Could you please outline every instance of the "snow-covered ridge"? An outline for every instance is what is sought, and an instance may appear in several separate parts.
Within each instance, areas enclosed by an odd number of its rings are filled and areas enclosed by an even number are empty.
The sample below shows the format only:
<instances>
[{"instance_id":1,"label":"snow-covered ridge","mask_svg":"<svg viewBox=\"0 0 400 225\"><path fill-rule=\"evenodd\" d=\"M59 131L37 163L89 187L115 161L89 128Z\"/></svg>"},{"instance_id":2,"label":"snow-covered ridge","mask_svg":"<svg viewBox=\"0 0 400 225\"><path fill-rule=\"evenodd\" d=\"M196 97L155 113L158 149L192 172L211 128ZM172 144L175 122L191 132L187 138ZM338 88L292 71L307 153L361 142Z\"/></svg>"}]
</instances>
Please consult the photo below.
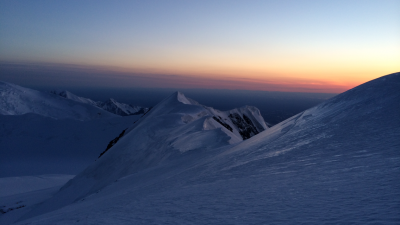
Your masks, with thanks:
<instances>
[{"instance_id":1,"label":"snow-covered ridge","mask_svg":"<svg viewBox=\"0 0 400 225\"><path fill-rule=\"evenodd\" d=\"M181 122L186 124L197 120L202 119L202 129L205 130L220 129L230 137L231 137L230 143L235 143L249 138L267 129L268 128L258 108L251 106L247 106L227 111L220 111L216 109L199 104L198 102L187 97L182 92L176 92L161 102L152 109L147 117L159 116L165 114L174 113L181 114ZM187 106L182 106L183 104Z\"/></svg>"},{"instance_id":2,"label":"snow-covered ridge","mask_svg":"<svg viewBox=\"0 0 400 225\"><path fill-rule=\"evenodd\" d=\"M23 222L33 224L69 224L82 219L87 223L144 223L148 221L156 223L239 224L268 224L279 223L286 224L309 223L314 224L333 223L338 224L351 222L365 224L374 221L384 224L390 224L400 220L397 206L400 199L398 182L400 134L400 74L393 74L372 81L355 88L295 116L249 139L234 145L227 145L226 133L230 131L219 123L205 123L206 119L214 122L213 115L221 120L228 119L209 108L194 103L178 93L166 99L151 110L139 121L100 159L70 181L52 198L42 204L26 215L25 219L35 217ZM204 125L219 125L219 129L204 130ZM184 146L190 150L183 153L175 150Z\"/></svg>"},{"instance_id":3,"label":"snow-covered ridge","mask_svg":"<svg viewBox=\"0 0 400 225\"><path fill-rule=\"evenodd\" d=\"M83 197L91 194L121 178L167 162L180 157L188 152L198 152L209 151L240 142L243 140L242 134L244 133L246 139L268 128L257 108L248 106L238 109L222 112L212 108L204 106L178 92L177 92L162 101L153 108L131 127L121 134L118 140L112 142L111 147L95 163L91 165L64 186L58 195L62 198L68 196L66 201L52 200L48 203L52 205L52 209L60 207L73 202ZM225 122L217 122L216 118ZM46 206L39 210L46 210Z\"/></svg>"},{"instance_id":4,"label":"snow-covered ridge","mask_svg":"<svg viewBox=\"0 0 400 225\"><path fill-rule=\"evenodd\" d=\"M51 93L71 100L91 105L102 109L117 115L123 116L134 115L142 114L146 113L149 109L145 107L137 106L129 104L117 102L117 101L111 98L104 102L91 100L91 99L80 97L68 91L64 91L54 90L55 91L51 91Z\"/></svg>"},{"instance_id":5,"label":"snow-covered ridge","mask_svg":"<svg viewBox=\"0 0 400 225\"><path fill-rule=\"evenodd\" d=\"M32 89L26 88L13 84L4 82L0 82L0 115L20 115L29 113L33 113L56 119L64 119L87 120L107 118L112 118L117 116L97 107L85 103L64 98L59 96L44 92L37 91Z\"/></svg>"},{"instance_id":6,"label":"snow-covered ridge","mask_svg":"<svg viewBox=\"0 0 400 225\"><path fill-rule=\"evenodd\" d=\"M92 100L87 98L81 97L78 96L70 92L65 90L66 91L56 90L52 90L54 91L50 91L50 93L60 96L64 98L69 99L74 101L83 103L95 106L99 105L98 104L98 102Z\"/></svg>"}]
</instances>

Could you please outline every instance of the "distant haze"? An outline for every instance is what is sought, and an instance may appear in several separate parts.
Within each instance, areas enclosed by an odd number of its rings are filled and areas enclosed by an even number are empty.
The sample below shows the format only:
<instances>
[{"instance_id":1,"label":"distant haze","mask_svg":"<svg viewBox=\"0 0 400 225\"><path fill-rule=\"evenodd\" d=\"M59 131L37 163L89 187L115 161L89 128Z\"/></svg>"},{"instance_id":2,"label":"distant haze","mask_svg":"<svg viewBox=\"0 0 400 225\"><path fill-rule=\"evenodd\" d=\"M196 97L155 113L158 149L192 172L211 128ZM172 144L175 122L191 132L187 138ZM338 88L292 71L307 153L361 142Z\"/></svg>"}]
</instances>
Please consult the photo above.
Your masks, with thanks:
<instances>
[{"instance_id":1,"label":"distant haze","mask_svg":"<svg viewBox=\"0 0 400 225\"><path fill-rule=\"evenodd\" d=\"M399 70L400 54L400 13L400 0L367 1L363 0L308 1L296 0L268 1L221 0L187 1L102 1L94 3L90 1L45 1L17 0L19 1L0 1L0 63L0 81L11 76L31 85L55 84L99 87L186 88L277 91L286 92L311 92L340 93L368 81Z\"/></svg>"},{"instance_id":2,"label":"distant haze","mask_svg":"<svg viewBox=\"0 0 400 225\"><path fill-rule=\"evenodd\" d=\"M322 81L309 83L301 79L285 79L279 82L272 80L255 79L250 76L245 76L241 78L226 78L218 76L208 77L185 75L122 71L114 68L75 65L65 64L43 63L24 63L0 62L0 80L16 83L24 86L28 86L40 88L46 87L73 88L156 88L168 88L179 89L183 88L208 89L251 90L293 92L339 93L348 90L352 86L331 83Z\"/></svg>"}]
</instances>

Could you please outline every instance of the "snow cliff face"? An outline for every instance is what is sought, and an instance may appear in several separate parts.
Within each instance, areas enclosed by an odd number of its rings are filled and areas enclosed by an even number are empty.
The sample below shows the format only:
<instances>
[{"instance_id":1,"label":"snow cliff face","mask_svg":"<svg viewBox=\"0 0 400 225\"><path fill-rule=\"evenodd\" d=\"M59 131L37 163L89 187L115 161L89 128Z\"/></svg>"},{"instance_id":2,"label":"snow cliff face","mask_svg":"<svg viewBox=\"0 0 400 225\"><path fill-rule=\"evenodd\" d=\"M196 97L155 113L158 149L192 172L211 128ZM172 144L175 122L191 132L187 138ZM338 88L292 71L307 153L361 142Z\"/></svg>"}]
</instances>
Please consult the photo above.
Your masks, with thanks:
<instances>
[{"instance_id":1,"label":"snow cliff face","mask_svg":"<svg viewBox=\"0 0 400 225\"><path fill-rule=\"evenodd\" d=\"M77 96L67 91L52 91L51 93L62 97L68 99L78 102L91 105L120 116L137 115L146 113L149 109L145 107L131 105L131 104L120 103L115 100L111 98L108 100L104 102L98 101L97 102L90 99Z\"/></svg>"},{"instance_id":2,"label":"snow cliff face","mask_svg":"<svg viewBox=\"0 0 400 225\"><path fill-rule=\"evenodd\" d=\"M97 107L63 98L47 93L21 87L20 86L4 82L0 82L0 115L20 115L29 113L33 113L56 119L64 119L87 120L107 118L112 118L117 116Z\"/></svg>"},{"instance_id":3,"label":"snow cliff face","mask_svg":"<svg viewBox=\"0 0 400 225\"><path fill-rule=\"evenodd\" d=\"M158 104L139 121L107 152L99 160L69 182L53 197L26 215L25 219L36 216L22 223L27 224L69 224L79 221L108 224L128 223L235 224L344 224L348 223L361 224L373 223L390 224L399 222L398 205L400 201L400 185L397 178L400 170L400 91L400 74L392 74L366 83L288 119L253 137L233 145L225 144L238 136L226 127L251 133L257 125L239 126L232 120L224 126L212 117L225 121L232 112L216 113L210 108L204 107L178 93ZM241 121L237 116L232 116L237 121ZM220 127L212 130L211 125ZM238 113L245 122L244 116Z\"/></svg>"}]
</instances>

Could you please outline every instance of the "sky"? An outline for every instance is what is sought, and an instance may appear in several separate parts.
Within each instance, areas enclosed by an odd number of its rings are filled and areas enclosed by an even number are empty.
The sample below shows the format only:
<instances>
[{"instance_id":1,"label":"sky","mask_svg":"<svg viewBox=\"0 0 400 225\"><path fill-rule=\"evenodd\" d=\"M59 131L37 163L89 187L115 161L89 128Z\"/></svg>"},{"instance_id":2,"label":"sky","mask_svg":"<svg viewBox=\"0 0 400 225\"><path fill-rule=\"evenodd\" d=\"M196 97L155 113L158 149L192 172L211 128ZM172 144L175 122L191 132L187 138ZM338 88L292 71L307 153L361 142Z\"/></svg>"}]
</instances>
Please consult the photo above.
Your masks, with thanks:
<instances>
[{"instance_id":1,"label":"sky","mask_svg":"<svg viewBox=\"0 0 400 225\"><path fill-rule=\"evenodd\" d=\"M65 85L87 87L189 88L274 91L339 93L380 76L400 71L400 0L337 0L333 1L287 0L238 1L232 0L178 1L88 1L0 0L0 80L27 86L60 86Z\"/></svg>"}]
</instances>

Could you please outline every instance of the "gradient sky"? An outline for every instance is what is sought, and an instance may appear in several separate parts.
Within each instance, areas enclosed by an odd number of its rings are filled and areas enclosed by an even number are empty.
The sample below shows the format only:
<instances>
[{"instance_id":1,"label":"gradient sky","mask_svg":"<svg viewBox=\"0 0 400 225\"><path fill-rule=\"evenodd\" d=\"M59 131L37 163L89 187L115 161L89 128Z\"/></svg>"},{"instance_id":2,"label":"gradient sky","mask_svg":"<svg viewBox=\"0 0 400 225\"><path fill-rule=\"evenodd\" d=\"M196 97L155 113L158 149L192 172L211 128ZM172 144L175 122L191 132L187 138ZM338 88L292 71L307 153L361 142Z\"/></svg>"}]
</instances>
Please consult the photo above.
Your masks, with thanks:
<instances>
[{"instance_id":1,"label":"gradient sky","mask_svg":"<svg viewBox=\"0 0 400 225\"><path fill-rule=\"evenodd\" d=\"M10 82L17 80L28 82L56 84L68 81L82 85L156 87L242 89L254 90L324 92L339 93L372 79L391 73L400 71L400 0L360 0L308 1L304 0L246 1L150 1L64 1L20 0L10 1L0 0L0 61L2 70L0 78ZM63 76L48 75L49 66ZM34 65L37 71L27 70L21 75L21 69ZM47 71L46 75L41 75L40 69Z\"/></svg>"}]
</instances>

